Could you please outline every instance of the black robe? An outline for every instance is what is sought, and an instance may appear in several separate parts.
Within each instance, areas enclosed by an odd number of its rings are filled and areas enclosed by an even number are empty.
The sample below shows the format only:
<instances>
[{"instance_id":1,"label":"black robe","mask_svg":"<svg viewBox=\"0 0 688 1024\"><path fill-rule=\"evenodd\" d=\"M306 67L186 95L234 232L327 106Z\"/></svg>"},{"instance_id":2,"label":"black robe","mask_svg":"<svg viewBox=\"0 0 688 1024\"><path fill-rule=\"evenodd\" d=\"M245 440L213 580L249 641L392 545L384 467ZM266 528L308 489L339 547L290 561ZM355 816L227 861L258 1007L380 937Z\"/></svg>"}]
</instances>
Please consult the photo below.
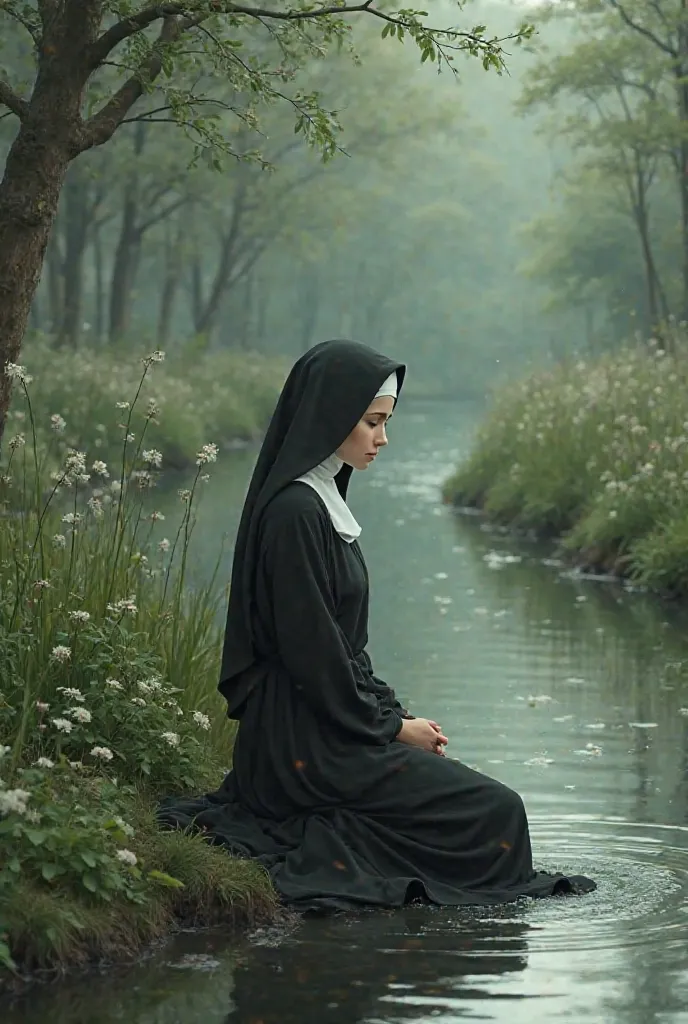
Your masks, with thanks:
<instances>
[{"instance_id":1,"label":"black robe","mask_svg":"<svg viewBox=\"0 0 688 1024\"><path fill-rule=\"evenodd\" d=\"M367 653L368 577L360 547L337 536L322 499L303 481L287 485L265 506L260 523L252 616L254 640L262 668L261 681L251 689L240 718L232 769L218 791L200 799L170 801L161 811L161 821L172 827L196 826L236 855L257 859L265 866L284 901L297 908L376 906L399 907L415 898L445 905L505 903L518 897L589 891L595 884L586 879L534 872L525 810L521 798L508 787L455 761L396 740L405 714L393 691L375 676Z\"/></svg>"}]
</instances>

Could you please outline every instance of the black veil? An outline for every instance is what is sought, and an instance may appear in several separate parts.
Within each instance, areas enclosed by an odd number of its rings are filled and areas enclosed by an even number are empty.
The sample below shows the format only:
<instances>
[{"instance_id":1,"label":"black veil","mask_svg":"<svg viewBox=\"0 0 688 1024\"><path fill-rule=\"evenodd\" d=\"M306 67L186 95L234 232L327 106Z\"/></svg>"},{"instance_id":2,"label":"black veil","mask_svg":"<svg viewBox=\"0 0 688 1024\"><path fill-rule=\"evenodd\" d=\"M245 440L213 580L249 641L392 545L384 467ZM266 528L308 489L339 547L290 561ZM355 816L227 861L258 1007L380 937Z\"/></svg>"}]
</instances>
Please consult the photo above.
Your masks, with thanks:
<instances>
[{"instance_id":1,"label":"black veil","mask_svg":"<svg viewBox=\"0 0 688 1024\"><path fill-rule=\"evenodd\" d=\"M246 497L238 529L232 568L228 611L223 650L219 689L227 701L229 718L240 717L242 706L253 684L253 670L256 664L251 623L251 610L255 569L257 560L256 544L261 513L272 498L287 485L332 455L353 429L387 377L396 370L400 392L406 367L360 343L342 340L319 343L298 359L285 382L258 456ZM335 478L340 494L345 498L352 469L345 464Z\"/></svg>"}]
</instances>

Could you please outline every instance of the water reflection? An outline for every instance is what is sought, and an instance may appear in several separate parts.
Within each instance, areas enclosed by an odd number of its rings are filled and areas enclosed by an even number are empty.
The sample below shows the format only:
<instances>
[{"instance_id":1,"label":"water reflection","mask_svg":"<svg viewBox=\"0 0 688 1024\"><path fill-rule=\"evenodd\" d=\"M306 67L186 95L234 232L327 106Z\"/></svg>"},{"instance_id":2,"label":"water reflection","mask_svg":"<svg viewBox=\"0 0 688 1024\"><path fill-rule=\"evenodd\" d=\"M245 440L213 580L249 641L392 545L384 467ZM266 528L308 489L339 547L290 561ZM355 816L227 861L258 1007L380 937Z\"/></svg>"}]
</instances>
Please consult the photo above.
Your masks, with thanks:
<instances>
[{"instance_id":1,"label":"water reflection","mask_svg":"<svg viewBox=\"0 0 688 1024\"><path fill-rule=\"evenodd\" d=\"M235 946L223 935L186 935L142 965L31 993L2 1014L3 1024L39 1024L49 1013L53 1023L133 1020L147 1024L387 1024L472 1019L514 1023L561 1019L599 1024L674 1024L688 1020L688 973L684 956L688 917L688 712L688 696L680 663L685 656L686 612L620 586L576 579L551 562L549 549L488 529L475 517L457 517L439 502L438 486L472 431L471 413L457 407L406 405L395 418L391 446L374 472L353 480L351 496L372 578L371 648L377 671L394 685L417 713L438 719L451 738L450 753L520 790L529 812L536 863L543 868L589 874L600 883L592 897L521 903L495 911L408 909L398 912L311 920L281 943L264 934ZM212 572L221 535L234 529L253 455L235 452L209 483L195 537L194 565L200 575ZM155 504L173 521L177 488L158 497Z\"/></svg>"}]
</instances>

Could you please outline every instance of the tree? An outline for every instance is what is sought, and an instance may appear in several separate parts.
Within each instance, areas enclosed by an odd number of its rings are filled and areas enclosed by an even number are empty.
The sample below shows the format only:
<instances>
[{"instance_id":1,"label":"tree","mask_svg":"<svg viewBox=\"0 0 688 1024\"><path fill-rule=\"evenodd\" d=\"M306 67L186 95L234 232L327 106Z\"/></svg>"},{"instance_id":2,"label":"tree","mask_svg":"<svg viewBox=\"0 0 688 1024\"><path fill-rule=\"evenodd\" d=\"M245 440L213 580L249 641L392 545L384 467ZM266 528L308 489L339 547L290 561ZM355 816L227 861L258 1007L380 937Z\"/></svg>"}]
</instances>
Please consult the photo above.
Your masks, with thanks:
<instances>
[{"instance_id":1,"label":"tree","mask_svg":"<svg viewBox=\"0 0 688 1024\"><path fill-rule=\"evenodd\" d=\"M33 46L33 77L26 96L4 71L0 76L0 103L19 120L19 130L9 150L0 190L0 368L17 361L65 176L72 161L87 150L107 143L123 123L132 120L175 120L215 159L218 152L232 153L231 135L214 113L220 109L250 128L259 128L259 106L282 100L296 111L296 127L328 157L336 151L337 114L322 107L316 94L288 90L303 66L346 44L352 15L378 19L383 25L383 34L403 40L407 34L417 43L422 57L450 67L457 51L480 57L486 67L503 67L503 40L487 38L483 25L468 31L436 29L427 24L421 11L403 10L391 14L367 0L352 6L279 2L265 9L222 0L170 0L158 4L121 0L0 0L0 14L23 27ZM4 372L0 379L0 437L4 426L11 382ZM134 114L133 109L144 96L151 99L147 110ZM532 31L526 26L509 38L524 39ZM228 100L213 95L219 83Z\"/></svg>"}]
</instances>

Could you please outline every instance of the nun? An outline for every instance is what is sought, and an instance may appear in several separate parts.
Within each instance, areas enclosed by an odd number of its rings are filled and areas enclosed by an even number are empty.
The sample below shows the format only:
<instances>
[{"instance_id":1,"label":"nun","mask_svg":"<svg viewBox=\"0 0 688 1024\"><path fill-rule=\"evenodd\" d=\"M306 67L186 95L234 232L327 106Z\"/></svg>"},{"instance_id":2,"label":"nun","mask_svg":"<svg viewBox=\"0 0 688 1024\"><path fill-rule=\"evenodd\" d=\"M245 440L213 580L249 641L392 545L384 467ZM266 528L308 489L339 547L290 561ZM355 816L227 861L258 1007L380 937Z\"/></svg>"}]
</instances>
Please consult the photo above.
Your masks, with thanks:
<instances>
[{"instance_id":1,"label":"nun","mask_svg":"<svg viewBox=\"0 0 688 1024\"><path fill-rule=\"evenodd\" d=\"M376 675L367 652L369 575L359 541L362 530L345 501L352 471L367 471L388 444L386 430L404 384L405 366L357 342L331 341L314 346L295 363L285 383L255 465L237 533L219 687L231 719L238 721L232 768L217 791L197 799L170 799L159 814L166 827L197 828L233 854L262 862L283 902L298 910L351 909L366 906L394 908L418 901L440 905L501 904L526 896L581 894L596 888L589 878L534 871L526 812L521 797L509 787L443 754L447 739L438 723L409 715L392 689Z\"/></svg>"}]
</instances>

